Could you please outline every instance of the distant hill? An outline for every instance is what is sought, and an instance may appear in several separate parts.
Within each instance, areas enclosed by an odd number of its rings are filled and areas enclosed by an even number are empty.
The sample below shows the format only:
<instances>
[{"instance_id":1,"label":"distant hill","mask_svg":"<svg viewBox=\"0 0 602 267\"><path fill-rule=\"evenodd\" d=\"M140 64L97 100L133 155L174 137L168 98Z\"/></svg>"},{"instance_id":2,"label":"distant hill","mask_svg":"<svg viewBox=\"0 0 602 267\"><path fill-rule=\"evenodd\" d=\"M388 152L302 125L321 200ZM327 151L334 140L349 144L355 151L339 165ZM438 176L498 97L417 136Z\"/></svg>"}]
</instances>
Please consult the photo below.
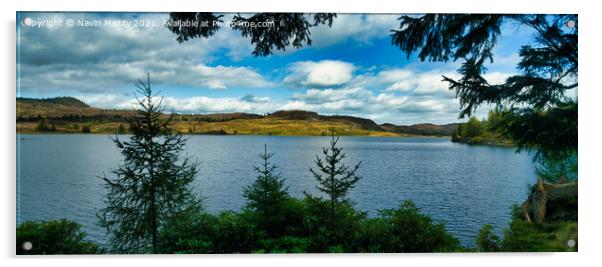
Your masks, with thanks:
<instances>
[{"instance_id":1,"label":"distant hill","mask_svg":"<svg viewBox=\"0 0 602 267\"><path fill-rule=\"evenodd\" d=\"M79 99L72 97L56 97L54 98L37 99L33 98L17 98L17 101L21 103L38 104L54 104L78 108L87 108L91 107Z\"/></svg>"},{"instance_id":2,"label":"distant hill","mask_svg":"<svg viewBox=\"0 0 602 267\"><path fill-rule=\"evenodd\" d=\"M117 110L103 109L92 107L77 98L71 97L57 97L53 98L38 99L30 98L16 98L16 106L17 118L22 120L35 119L39 117L55 118L66 117L81 117L83 116L91 118L125 117L134 115L134 111L122 110Z\"/></svg>"},{"instance_id":3,"label":"distant hill","mask_svg":"<svg viewBox=\"0 0 602 267\"><path fill-rule=\"evenodd\" d=\"M400 126L388 123L379 125L381 128L386 131L398 133L403 134L428 135L447 136L451 136L453 132L457 127L459 123L454 123L442 125L437 125L428 123L409 125L411 126Z\"/></svg>"},{"instance_id":4,"label":"distant hill","mask_svg":"<svg viewBox=\"0 0 602 267\"><path fill-rule=\"evenodd\" d=\"M381 136L410 135L425 135L450 136L458 124L437 125L425 123L406 126L401 126L388 123L380 125L369 119L357 117L340 115L321 115L315 112L300 110L282 110L264 115L245 113L187 114L177 114L174 119L176 130L186 133L207 134L262 134L285 135L324 135L332 129L341 135L377 135ZM128 119L136 115L135 111L129 110L103 109L92 107L75 97L57 97L48 99L17 98L17 131L24 132L34 132L37 124L41 118L47 118L51 124L56 126L57 131L68 132L76 132L84 126L89 126L96 132L109 133L118 128L119 124L127 125Z\"/></svg>"},{"instance_id":5,"label":"distant hill","mask_svg":"<svg viewBox=\"0 0 602 267\"><path fill-rule=\"evenodd\" d=\"M289 110L287 111L277 111L268 115L267 117L288 119L295 120L319 120L326 121L341 122L351 124L361 129L367 130L378 131L384 130L377 124L373 121L369 119L362 118L350 116L346 116L334 115L330 116L324 115L320 115L315 112L300 110Z\"/></svg>"}]
</instances>

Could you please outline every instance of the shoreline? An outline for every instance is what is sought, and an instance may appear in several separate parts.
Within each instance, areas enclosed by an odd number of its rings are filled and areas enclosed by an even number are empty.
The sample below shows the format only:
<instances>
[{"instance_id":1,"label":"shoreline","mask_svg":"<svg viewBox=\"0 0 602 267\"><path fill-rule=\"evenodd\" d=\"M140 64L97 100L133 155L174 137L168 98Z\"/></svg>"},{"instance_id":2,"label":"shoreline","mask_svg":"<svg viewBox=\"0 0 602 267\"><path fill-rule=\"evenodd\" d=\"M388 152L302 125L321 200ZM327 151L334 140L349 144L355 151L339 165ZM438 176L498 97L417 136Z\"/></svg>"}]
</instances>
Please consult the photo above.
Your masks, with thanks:
<instances>
[{"instance_id":1,"label":"shoreline","mask_svg":"<svg viewBox=\"0 0 602 267\"><path fill-rule=\"evenodd\" d=\"M187 133L180 133L184 136L265 136L288 137L327 137L331 135L278 135L274 134L270 135L264 134L217 134ZM107 132L82 133L80 132L62 132L59 131L55 132L16 132L17 136L26 134L27 135L132 135L129 133L119 134ZM407 135L402 135L337 135L343 137L376 137L399 138L450 138L451 142L451 136L427 135Z\"/></svg>"},{"instance_id":2,"label":"shoreline","mask_svg":"<svg viewBox=\"0 0 602 267\"><path fill-rule=\"evenodd\" d=\"M454 139L452 136L451 141L452 143L456 143L474 146L488 146L501 147L505 147L512 148L517 146L513 143L505 142L505 140L499 141L493 141L490 139L488 139L484 141L477 142L470 138Z\"/></svg>"}]
</instances>

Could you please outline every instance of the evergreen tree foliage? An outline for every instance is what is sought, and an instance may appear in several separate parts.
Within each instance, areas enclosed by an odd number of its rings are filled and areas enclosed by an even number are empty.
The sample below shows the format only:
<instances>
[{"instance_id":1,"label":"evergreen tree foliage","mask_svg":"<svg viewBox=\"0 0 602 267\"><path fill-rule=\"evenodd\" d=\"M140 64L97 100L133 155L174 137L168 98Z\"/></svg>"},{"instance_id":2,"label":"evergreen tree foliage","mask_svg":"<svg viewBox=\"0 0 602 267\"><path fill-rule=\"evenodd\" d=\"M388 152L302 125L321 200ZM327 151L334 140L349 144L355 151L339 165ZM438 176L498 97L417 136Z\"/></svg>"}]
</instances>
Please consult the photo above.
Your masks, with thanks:
<instances>
[{"instance_id":1,"label":"evergreen tree foliage","mask_svg":"<svg viewBox=\"0 0 602 267\"><path fill-rule=\"evenodd\" d=\"M123 156L123 162L113 173L115 178L103 178L107 192L104 208L99 211L98 216L101 224L111 236L110 242L116 252L134 253L157 252L160 245L158 238L159 231L167 220L182 213L200 209L199 200L193 196L190 185L197 173L197 164L192 162L187 158L181 159L179 155L184 148L185 140L180 134L172 134L168 127L172 117L162 119L163 109L152 90L149 75L146 82L138 80L137 92L142 98L137 97L139 109L136 116L131 123L132 136L126 141L121 140L117 137L113 140Z\"/></svg>"},{"instance_id":2,"label":"evergreen tree foliage","mask_svg":"<svg viewBox=\"0 0 602 267\"><path fill-rule=\"evenodd\" d=\"M539 158L536 162L536 174L546 182L551 183L558 183L569 182L578 180L578 165L577 154L565 156L559 157L551 157Z\"/></svg>"},{"instance_id":3,"label":"evergreen tree foliage","mask_svg":"<svg viewBox=\"0 0 602 267\"><path fill-rule=\"evenodd\" d=\"M257 213L259 225L270 235L282 232L284 220L285 218L283 212L285 202L289 196L287 191L289 187L285 187L284 182L280 174L276 172L277 166L270 162L275 153L268 153L267 149L267 145L264 145L264 152L257 155L262 161L261 166L253 166L258 175L253 184L245 188L244 192L244 196L247 200L247 207L251 209Z\"/></svg>"},{"instance_id":4,"label":"evergreen tree foliage","mask_svg":"<svg viewBox=\"0 0 602 267\"><path fill-rule=\"evenodd\" d=\"M84 127L83 125L81 132L84 133L91 133L91 129L90 126L86 125Z\"/></svg>"},{"instance_id":5,"label":"evergreen tree foliage","mask_svg":"<svg viewBox=\"0 0 602 267\"><path fill-rule=\"evenodd\" d=\"M50 124L47 118L45 118L40 120L39 120L38 124L35 129L36 131L43 132L47 132L56 131L56 127L54 125L50 125Z\"/></svg>"},{"instance_id":6,"label":"evergreen tree foliage","mask_svg":"<svg viewBox=\"0 0 602 267\"><path fill-rule=\"evenodd\" d=\"M475 137L481 135L483 132L483 127L481 123L477 118L473 116L469 120L466 125L466 131L465 136L468 137Z\"/></svg>"},{"instance_id":7,"label":"evergreen tree foliage","mask_svg":"<svg viewBox=\"0 0 602 267\"><path fill-rule=\"evenodd\" d=\"M329 196L330 200L330 215L334 214L337 203L345 198L350 189L362 178L356 174L362 162L361 161L352 167L346 165L343 161L347 155L343 152L343 148L337 146L340 137L334 135L334 131L333 129L329 148L324 147L322 152L325 159L320 158L317 154L315 161L316 169L310 167L310 171L318 183L317 189Z\"/></svg>"},{"instance_id":8,"label":"evergreen tree foliage","mask_svg":"<svg viewBox=\"0 0 602 267\"><path fill-rule=\"evenodd\" d=\"M311 28L320 25L326 25L331 26L334 18L336 18L336 13L317 13L313 14L295 13L257 13L247 17L239 14L235 16L232 21L233 29L239 31L243 37L249 37L252 43L255 47L252 53L255 56L267 56L273 54L274 50L284 51L290 46L296 48L300 48L304 45L311 45ZM219 23L223 23L222 15L218 15L209 12L170 13L170 19L166 27L173 33L177 35L177 41L181 43L196 38L206 38L214 35L221 28ZM257 27L264 22L274 22L267 27ZM191 21L193 25L182 25L181 22Z\"/></svg>"},{"instance_id":9,"label":"evergreen tree foliage","mask_svg":"<svg viewBox=\"0 0 602 267\"><path fill-rule=\"evenodd\" d=\"M443 76L443 80L449 83L449 89L455 91L461 106L460 117L471 116L479 106L486 104L495 106L505 110L499 124L500 133L505 137L511 139L520 149L537 150L537 157L545 157L571 154L577 150L577 97L567 96L567 91L577 89L578 63L578 15L495 15L473 14L429 14L420 17L410 16L401 16L400 30L394 30L392 43L406 53L408 57L413 53L419 51L418 56L421 60L438 61L442 62L462 60L462 65L458 72L463 76L457 80ZM520 73L506 79L503 83L497 84L490 83L483 75L487 72L486 62L493 62L492 52L499 37L502 24L511 20L532 29L534 33L533 43L524 45L518 52L521 59L517 67Z\"/></svg>"}]
</instances>

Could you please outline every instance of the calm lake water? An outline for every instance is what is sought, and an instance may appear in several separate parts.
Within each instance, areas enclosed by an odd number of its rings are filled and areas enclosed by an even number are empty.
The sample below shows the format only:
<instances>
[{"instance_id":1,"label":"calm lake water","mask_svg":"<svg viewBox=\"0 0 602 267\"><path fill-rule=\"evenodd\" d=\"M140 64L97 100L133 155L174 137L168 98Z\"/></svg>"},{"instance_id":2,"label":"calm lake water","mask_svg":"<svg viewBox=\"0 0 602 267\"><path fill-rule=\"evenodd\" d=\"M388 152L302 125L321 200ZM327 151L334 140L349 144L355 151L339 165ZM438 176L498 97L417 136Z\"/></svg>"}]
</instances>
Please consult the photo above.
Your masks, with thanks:
<instances>
[{"instance_id":1,"label":"calm lake water","mask_svg":"<svg viewBox=\"0 0 602 267\"><path fill-rule=\"evenodd\" d=\"M363 177L349 195L359 209L368 211L370 215L375 215L377 210L396 207L405 199L411 199L426 213L438 220L445 221L447 229L460 239L463 245L472 246L482 224L493 224L497 233L502 234L510 219L510 205L522 203L527 195L528 185L534 182L534 168L529 155L525 153L516 153L510 148L454 144L446 138L341 137L340 143L347 154L348 163L364 161L359 173ZM107 239L105 231L97 226L96 211L102 207L105 191L102 180L97 176L108 175L123 159L108 135L29 135L19 134L17 140L17 223L28 220L42 220L66 218L82 223L91 240L105 244ZM239 210L244 205L243 188L252 183L256 175L253 170L253 164L259 164L258 153L263 151L263 145L267 143L269 151L276 153L274 159L287 183L292 196L301 197L304 191L313 194L319 194L314 186L315 182L308 170L322 147L328 145L329 137L226 136L189 136L185 154L200 161L200 171L194 183L195 190L205 198L205 208L214 214L224 210Z\"/></svg>"}]
</instances>

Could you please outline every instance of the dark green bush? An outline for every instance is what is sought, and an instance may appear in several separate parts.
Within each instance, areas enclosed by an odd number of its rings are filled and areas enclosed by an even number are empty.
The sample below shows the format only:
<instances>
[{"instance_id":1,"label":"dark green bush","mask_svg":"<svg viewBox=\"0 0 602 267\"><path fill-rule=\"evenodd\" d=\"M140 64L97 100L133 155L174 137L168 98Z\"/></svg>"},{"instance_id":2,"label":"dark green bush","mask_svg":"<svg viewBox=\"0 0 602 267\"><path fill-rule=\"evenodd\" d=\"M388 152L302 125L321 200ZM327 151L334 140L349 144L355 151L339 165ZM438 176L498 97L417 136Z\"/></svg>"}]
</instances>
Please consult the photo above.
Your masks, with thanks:
<instances>
[{"instance_id":1,"label":"dark green bush","mask_svg":"<svg viewBox=\"0 0 602 267\"><path fill-rule=\"evenodd\" d=\"M261 249L253 252L258 253L303 253L308 251L310 244L310 239L302 237L284 236L278 239L265 239L260 241L260 245Z\"/></svg>"},{"instance_id":2,"label":"dark green bush","mask_svg":"<svg viewBox=\"0 0 602 267\"><path fill-rule=\"evenodd\" d=\"M395 252L396 242L397 242L393 235L389 221L381 217L376 218L368 218L364 220L359 235L356 246L358 252L369 252L373 253L384 252Z\"/></svg>"},{"instance_id":3,"label":"dark green bush","mask_svg":"<svg viewBox=\"0 0 602 267\"><path fill-rule=\"evenodd\" d=\"M519 219L514 219L505 233L503 242L502 243L502 247L504 251L516 252L527 251L536 252L549 251L545 246L545 240L549 237L544 233L535 228L538 226L527 223Z\"/></svg>"},{"instance_id":4,"label":"dark green bush","mask_svg":"<svg viewBox=\"0 0 602 267\"><path fill-rule=\"evenodd\" d=\"M498 236L493 232L493 226L489 224L485 224L479 231L476 242L477 244L477 252L496 252L500 251L500 240Z\"/></svg>"},{"instance_id":5,"label":"dark green bush","mask_svg":"<svg viewBox=\"0 0 602 267\"><path fill-rule=\"evenodd\" d=\"M102 252L100 248L95 244L86 240L86 233L81 229L81 225L65 219L54 220L38 222L32 221L25 222L19 225L16 230L16 251L18 255L62 254L96 254ZM28 251L24 247L25 242L30 242L32 246Z\"/></svg>"},{"instance_id":6,"label":"dark green bush","mask_svg":"<svg viewBox=\"0 0 602 267\"><path fill-rule=\"evenodd\" d=\"M321 198L308 196L302 200L290 198L285 202L284 209L285 224L283 228L285 234L275 237L268 235L258 223L256 211L248 209L238 213L230 211L215 216L204 213L194 213L175 218L161 230L161 253L301 253L305 252L322 253L361 252L429 252L457 251L461 250L458 240L448 233L443 224L434 222L429 216L421 214L419 209L410 201L403 202L398 209L384 210L375 218L368 218L366 213L357 211L350 202L343 202L338 204L333 217L331 216L330 202Z\"/></svg>"},{"instance_id":7,"label":"dark green bush","mask_svg":"<svg viewBox=\"0 0 602 267\"><path fill-rule=\"evenodd\" d=\"M303 222L304 226L304 235L310 239L311 246L309 252L329 252L331 247L340 245L340 249L346 252L351 252L355 241L361 228L362 222L366 217L366 213L358 211L349 202L345 201L338 203L335 207L334 214L331 214L331 201L320 198L307 195L304 200L305 205L304 210Z\"/></svg>"},{"instance_id":8,"label":"dark green bush","mask_svg":"<svg viewBox=\"0 0 602 267\"><path fill-rule=\"evenodd\" d=\"M189 212L173 218L164 226L160 233L160 241L159 253L181 253L194 254L215 253L213 242L216 235L215 232L218 222L217 218L207 213L199 212Z\"/></svg>"},{"instance_id":9,"label":"dark green bush","mask_svg":"<svg viewBox=\"0 0 602 267\"><path fill-rule=\"evenodd\" d=\"M260 240L266 237L266 233L262 230L254 223L257 219L254 213L247 210L240 213L236 213L231 211L223 212L217 217L217 223L214 232L213 242L215 253L250 253L260 248L259 244Z\"/></svg>"},{"instance_id":10,"label":"dark green bush","mask_svg":"<svg viewBox=\"0 0 602 267\"><path fill-rule=\"evenodd\" d=\"M446 231L445 224L434 222L430 216L422 214L417 206L411 200L406 200L400 204L399 208L380 211L383 222L390 229L386 230L385 226L379 226L379 231L387 230L392 240L386 240L380 247L381 251L394 252L440 252L455 251L461 249L459 242L456 238ZM366 247L374 247L379 244L373 243ZM381 233L381 239L385 234Z\"/></svg>"},{"instance_id":11,"label":"dark green bush","mask_svg":"<svg viewBox=\"0 0 602 267\"><path fill-rule=\"evenodd\" d=\"M566 244L570 240L577 241L577 221L568 221L548 222L541 225L529 224L520 219L514 219L505 233L502 243L502 250L509 252L552 252L577 251L577 247L570 247Z\"/></svg>"}]
</instances>

